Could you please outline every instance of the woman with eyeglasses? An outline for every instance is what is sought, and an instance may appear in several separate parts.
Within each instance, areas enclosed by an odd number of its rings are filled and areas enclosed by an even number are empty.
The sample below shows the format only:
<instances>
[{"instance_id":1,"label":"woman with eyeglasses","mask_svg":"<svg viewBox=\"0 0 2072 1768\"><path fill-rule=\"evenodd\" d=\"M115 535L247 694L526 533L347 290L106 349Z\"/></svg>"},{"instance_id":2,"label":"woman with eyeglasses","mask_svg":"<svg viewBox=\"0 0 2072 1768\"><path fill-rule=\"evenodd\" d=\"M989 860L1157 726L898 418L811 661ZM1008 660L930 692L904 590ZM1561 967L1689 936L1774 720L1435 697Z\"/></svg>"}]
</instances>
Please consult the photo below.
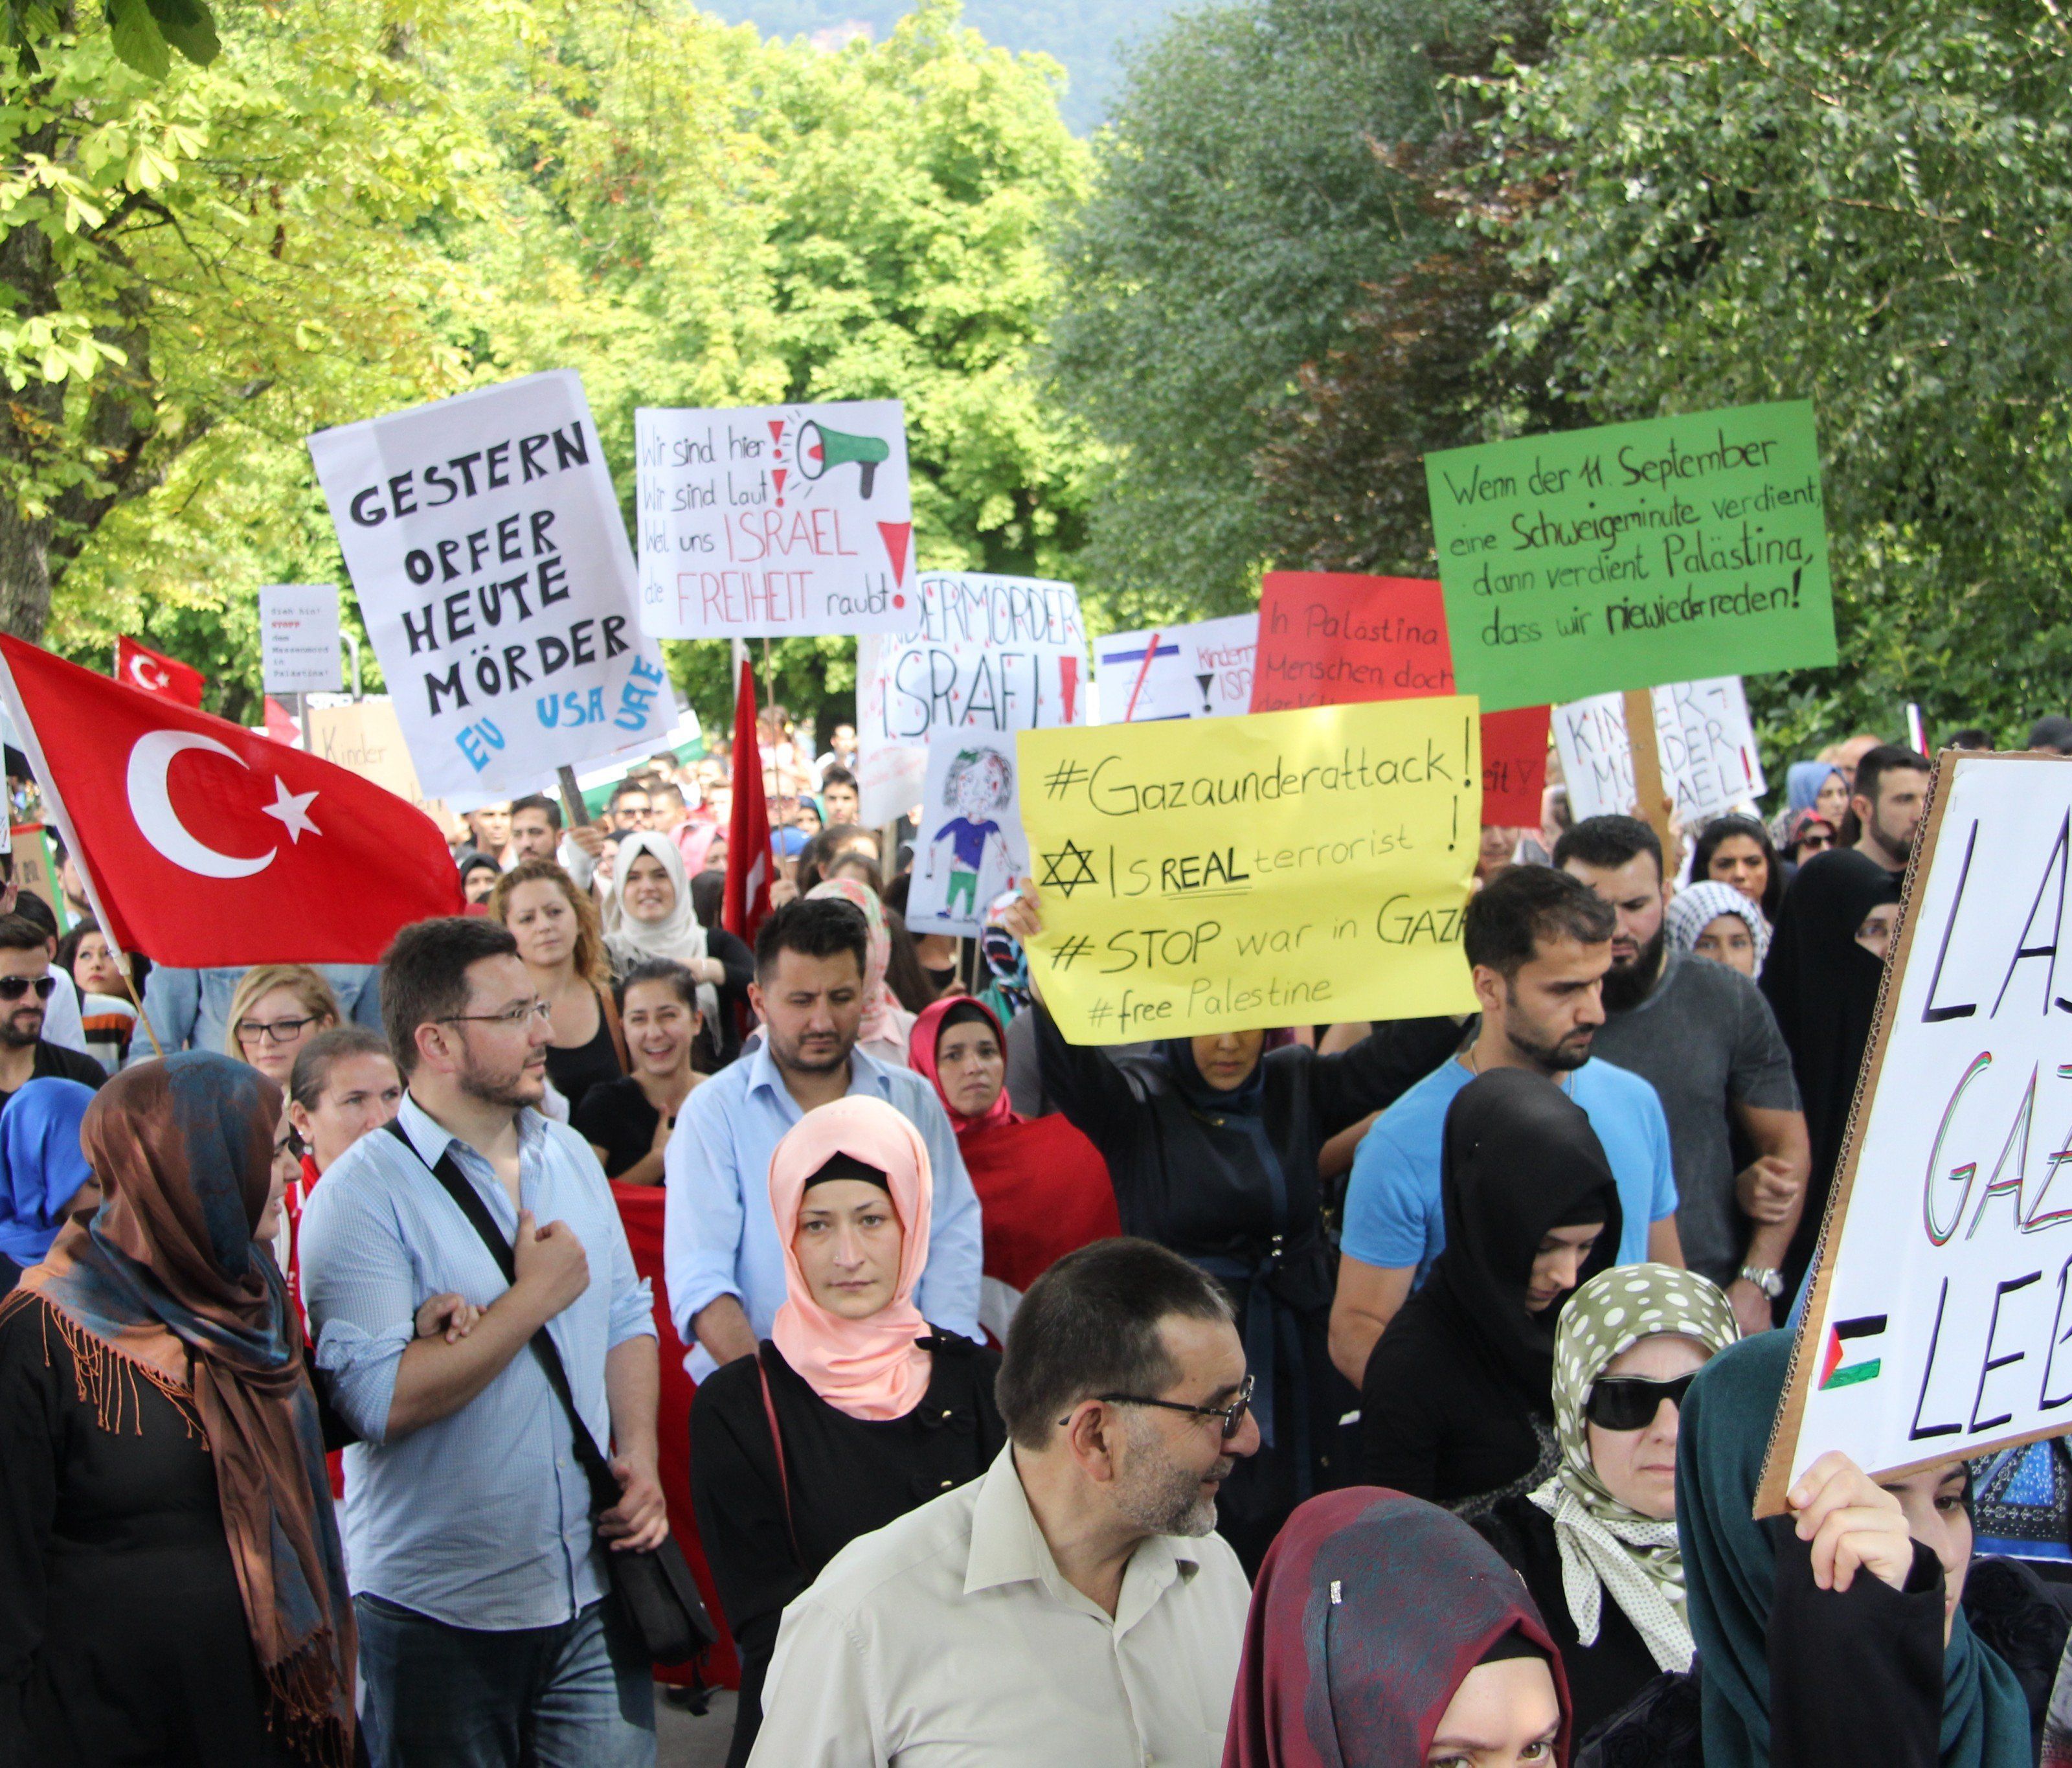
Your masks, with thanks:
<instances>
[{"instance_id":1,"label":"woman with eyeglasses","mask_svg":"<svg viewBox=\"0 0 2072 1768\"><path fill-rule=\"evenodd\" d=\"M1611 1717L1661 1671L1688 1670L1693 1654L1675 1522L1675 1466L1679 1408L1696 1371L1741 1335L1730 1305L1718 1288L1698 1273L1651 1263L1615 1268L1589 1280L1568 1301L1556 1331L1552 1394L1560 1462L1544 1484L1495 1506L1474 1524L1523 1578L1564 1660L1580 1737Z\"/></svg>"},{"instance_id":2,"label":"woman with eyeglasses","mask_svg":"<svg viewBox=\"0 0 2072 1768\"><path fill-rule=\"evenodd\" d=\"M298 1055L308 1038L338 1026L344 1018L330 985L317 970L300 964L253 966L240 980L232 997L225 1053L256 1068L285 1092Z\"/></svg>"},{"instance_id":3,"label":"woman with eyeglasses","mask_svg":"<svg viewBox=\"0 0 2072 1768\"><path fill-rule=\"evenodd\" d=\"M1449 1106L1442 1139L1441 1189L1445 1240L1424 1281L1391 1321L1370 1355L1362 1387L1363 1480L1437 1503L1469 1519L1542 1485L1560 1465L1552 1399L1556 1324L1569 1294L1614 1260L1622 1221L1613 1171L1586 1113L1553 1081L1519 1068L1496 1068L1472 1080Z\"/></svg>"},{"instance_id":4,"label":"woman with eyeglasses","mask_svg":"<svg viewBox=\"0 0 2072 1768\"><path fill-rule=\"evenodd\" d=\"M808 1112L775 1147L768 1180L773 1214L785 1251L787 1297L757 1355L725 1366L699 1387L691 1413L691 1482L699 1532L742 1663L742 1680L729 1768L746 1763L761 1722L761 1693L783 1609L848 1543L982 1474L1000 1453L1006 1436L993 1396L997 1354L929 1325L912 1299L927 1261L932 1181L926 1144L902 1114L876 1097L854 1095Z\"/></svg>"}]
</instances>

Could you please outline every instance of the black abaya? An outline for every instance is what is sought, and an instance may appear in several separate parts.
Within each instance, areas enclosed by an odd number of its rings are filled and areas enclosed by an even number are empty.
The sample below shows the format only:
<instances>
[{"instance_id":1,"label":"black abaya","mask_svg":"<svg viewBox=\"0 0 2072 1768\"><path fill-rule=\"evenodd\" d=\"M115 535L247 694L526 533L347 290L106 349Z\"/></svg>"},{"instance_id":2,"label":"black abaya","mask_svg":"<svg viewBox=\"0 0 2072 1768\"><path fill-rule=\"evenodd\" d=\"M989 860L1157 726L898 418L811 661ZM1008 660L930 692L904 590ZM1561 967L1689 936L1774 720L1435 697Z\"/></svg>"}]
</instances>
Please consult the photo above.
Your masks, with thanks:
<instances>
[{"instance_id":1,"label":"black abaya","mask_svg":"<svg viewBox=\"0 0 2072 1768\"><path fill-rule=\"evenodd\" d=\"M101 1428L91 1396L82 1397L64 1335L39 1304L0 1322L0 1763L67 1768L148 1762L158 1768L274 1768L302 1762L267 1726L266 1696L225 1532L214 1465L206 1444L177 1405L146 1379L126 1382L123 1429Z\"/></svg>"},{"instance_id":2,"label":"black abaya","mask_svg":"<svg viewBox=\"0 0 2072 1768\"><path fill-rule=\"evenodd\" d=\"M1498 1068L1471 1080L1449 1106L1441 1145L1441 1196L1446 1240L1424 1282L1392 1318L1371 1354L1363 1382L1363 1479L1442 1504L1468 1517L1536 1485L1554 1470L1552 1384L1555 1330L1564 1294L1536 1314L1527 1307L1534 1260L1549 1230L1599 1220L1604 1224L1578 1273L1577 1287L1616 1261L1622 1223L1615 1178L1586 1113L1552 1081L1520 1069Z\"/></svg>"},{"instance_id":3,"label":"black abaya","mask_svg":"<svg viewBox=\"0 0 2072 1768\"><path fill-rule=\"evenodd\" d=\"M1314 1492L1348 1483L1352 1472L1337 1450L1337 1421L1353 1404L1352 1392L1330 1362L1326 1334L1335 1281L1335 1248L1327 1235L1318 1161L1323 1142L1388 1104L1454 1051L1459 1026L1448 1018L1389 1022L1347 1051L1325 1057L1299 1045L1267 1052L1244 1087L1221 1094L1202 1082L1182 1042L1164 1060L1118 1065L1102 1047L1069 1044L1039 1003L1032 1005L1044 1092L1107 1160L1124 1233L1156 1240L1219 1279L1232 1296L1256 1389L1254 1405L1269 1442L1239 1465L1219 1498L1220 1530L1252 1571L1293 1507Z\"/></svg>"},{"instance_id":4,"label":"black abaya","mask_svg":"<svg viewBox=\"0 0 2072 1768\"><path fill-rule=\"evenodd\" d=\"M1884 967L1875 956L1855 942L1855 934L1873 907L1899 901L1901 878L1851 849L1819 853L1801 867L1783 901L1760 983L1789 1049L1806 1118L1811 1160L1807 1199L1784 1267L1787 1296L1796 1289L1817 1243L1876 1009Z\"/></svg>"}]
</instances>

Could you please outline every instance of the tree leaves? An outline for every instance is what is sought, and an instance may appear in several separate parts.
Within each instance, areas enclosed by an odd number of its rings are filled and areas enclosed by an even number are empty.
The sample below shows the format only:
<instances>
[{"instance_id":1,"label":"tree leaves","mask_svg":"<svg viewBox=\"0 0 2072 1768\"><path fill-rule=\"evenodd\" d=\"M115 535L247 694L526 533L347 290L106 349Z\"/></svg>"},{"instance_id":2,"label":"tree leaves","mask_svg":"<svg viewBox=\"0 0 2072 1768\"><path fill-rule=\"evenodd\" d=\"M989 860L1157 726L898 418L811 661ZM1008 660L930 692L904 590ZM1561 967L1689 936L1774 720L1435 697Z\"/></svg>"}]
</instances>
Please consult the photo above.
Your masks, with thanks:
<instances>
[{"instance_id":1,"label":"tree leaves","mask_svg":"<svg viewBox=\"0 0 2072 1768\"><path fill-rule=\"evenodd\" d=\"M125 64L154 80L163 80L171 72L171 51L176 48L188 62L205 66L216 57L220 47L211 12L201 0L104 0L104 8L116 55ZM10 6L19 7L22 0L10 0Z\"/></svg>"}]
</instances>

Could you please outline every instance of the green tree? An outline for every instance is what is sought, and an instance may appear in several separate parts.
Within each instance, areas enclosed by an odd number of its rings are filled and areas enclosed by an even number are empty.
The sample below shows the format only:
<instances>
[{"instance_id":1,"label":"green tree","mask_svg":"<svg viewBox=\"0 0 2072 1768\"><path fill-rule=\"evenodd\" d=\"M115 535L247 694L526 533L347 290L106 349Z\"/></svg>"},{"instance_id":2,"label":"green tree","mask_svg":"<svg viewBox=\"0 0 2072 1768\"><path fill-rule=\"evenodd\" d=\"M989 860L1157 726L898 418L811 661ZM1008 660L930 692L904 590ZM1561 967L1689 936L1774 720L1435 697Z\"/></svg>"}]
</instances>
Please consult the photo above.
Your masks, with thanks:
<instances>
[{"instance_id":1,"label":"green tree","mask_svg":"<svg viewBox=\"0 0 2072 1768\"><path fill-rule=\"evenodd\" d=\"M1256 480L1253 460L1280 410L1297 399L1297 373L1346 341L1350 315L1371 303L1371 287L1409 269L1445 238L1446 224L1424 208L1421 185L1395 150L1416 150L1462 122L1462 106L1441 92L1440 79L1458 43L1481 39L1496 8L1453 0L1238 0L1178 18L1133 59L1115 125L1098 140L1096 190L1063 245L1067 300L1054 326L1054 375L1062 397L1109 450L1093 513L1088 571L1128 616L1243 606L1272 549L1272 494Z\"/></svg>"},{"instance_id":2,"label":"green tree","mask_svg":"<svg viewBox=\"0 0 2072 1768\"><path fill-rule=\"evenodd\" d=\"M486 117L519 181L494 259L501 304L484 319L478 352L505 373L564 364L581 368L631 524L635 406L900 397L906 408L918 560L927 566L1067 575L1082 534L1088 445L1046 407L1028 366L1055 291L1050 244L1056 216L1083 196L1088 157L1059 120L1057 68L1043 57L1009 56L960 26L954 0L928 0L884 41L829 54L635 4L578 9L565 3L536 11L541 27L523 97L488 100ZM853 692L853 642L794 638L773 645L778 697L804 716ZM708 722L726 717L733 693L727 646L672 646L678 678Z\"/></svg>"},{"instance_id":3,"label":"green tree","mask_svg":"<svg viewBox=\"0 0 2072 1768\"><path fill-rule=\"evenodd\" d=\"M2072 26L2051 0L1921 0L1897 7L1858 0L1594 0L1560 13L1556 53L1521 76L1492 150L1536 160L1559 195L1518 219L1505 240L1520 274L1545 290L1506 326L1506 343L1528 351L1564 332L1563 385L1602 421L1807 395L1816 402L1836 582L1841 666L1752 682L1751 697L1786 746L1862 724L1895 733L1904 701L1919 701L1934 728L1980 722L2015 739L2031 715L2072 700L2072 386L2064 369L2072 335Z\"/></svg>"},{"instance_id":4,"label":"green tree","mask_svg":"<svg viewBox=\"0 0 2072 1768\"><path fill-rule=\"evenodd\" d=\"M425 290L454 275L419 236L438 215L466 212L481 150L405 49L417 29L409 10L290 0L225 5L216 19L226 47L208 67L171 62L162 80L126 65L119 38L137 10L125 1L114 27L64 10L34 42L0 51L0 367L11 395L0 420L0 627L41 638L58 589L110 522L136 518L64 597L56 638L96 648L146 602L208 600L192 580L222 500L268 454L315 425L458 384L458 360L420 323ZM245 513L267 530L307 532L294 498Z\"/></svg>"}]
</instances>

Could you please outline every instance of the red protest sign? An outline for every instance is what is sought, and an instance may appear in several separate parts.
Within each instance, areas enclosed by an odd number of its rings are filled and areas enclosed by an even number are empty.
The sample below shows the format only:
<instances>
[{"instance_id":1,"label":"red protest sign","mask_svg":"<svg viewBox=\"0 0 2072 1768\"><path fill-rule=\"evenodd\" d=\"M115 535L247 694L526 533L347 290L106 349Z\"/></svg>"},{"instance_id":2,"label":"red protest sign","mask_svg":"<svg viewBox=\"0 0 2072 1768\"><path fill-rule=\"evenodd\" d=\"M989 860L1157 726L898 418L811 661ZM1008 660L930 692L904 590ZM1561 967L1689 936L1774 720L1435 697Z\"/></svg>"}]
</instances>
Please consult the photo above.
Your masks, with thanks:
<instances>
[{"instance_id":1,"label":"red protest sign","mask_svg":"<svg viewBox=\"0 0 2072 1768\"><path fill-rule=\"evenodd\" d=\"M1436 582L1344 574L1267 573L1262 585L1260 632L1250 710L1254 712L1450 694L1455 692L1441 586Z\"/></svg>"},{"instance_id":2,"label":"red protest sign","mask_svg":"<svg viewBox=\"0 0 2072 1768\"><path fill-rule=\"evenodd\" d=\"M1483 714L1481 718L1482 755L1484 784L1482 817L1485 825L1536 829L1540 826L1549 741L1551 709L1542 705Z\"/></svg>"},{"instance_id":3,"label":"red protest sign","mask_svg":"<svg viewBox=\"0 0 2072 1768\"><path fill-rule=\"evenodd\" d=\"M1251 709L1254 712L1453 694L1455 691L1441 586L1435 581L1344 574L1282 572L1264 577ZM1484 714L1481 721L1484 780L1482 820L1491 826L1539 826L1551 713L1544 706Z\"/></svg>"}]
</instances>

